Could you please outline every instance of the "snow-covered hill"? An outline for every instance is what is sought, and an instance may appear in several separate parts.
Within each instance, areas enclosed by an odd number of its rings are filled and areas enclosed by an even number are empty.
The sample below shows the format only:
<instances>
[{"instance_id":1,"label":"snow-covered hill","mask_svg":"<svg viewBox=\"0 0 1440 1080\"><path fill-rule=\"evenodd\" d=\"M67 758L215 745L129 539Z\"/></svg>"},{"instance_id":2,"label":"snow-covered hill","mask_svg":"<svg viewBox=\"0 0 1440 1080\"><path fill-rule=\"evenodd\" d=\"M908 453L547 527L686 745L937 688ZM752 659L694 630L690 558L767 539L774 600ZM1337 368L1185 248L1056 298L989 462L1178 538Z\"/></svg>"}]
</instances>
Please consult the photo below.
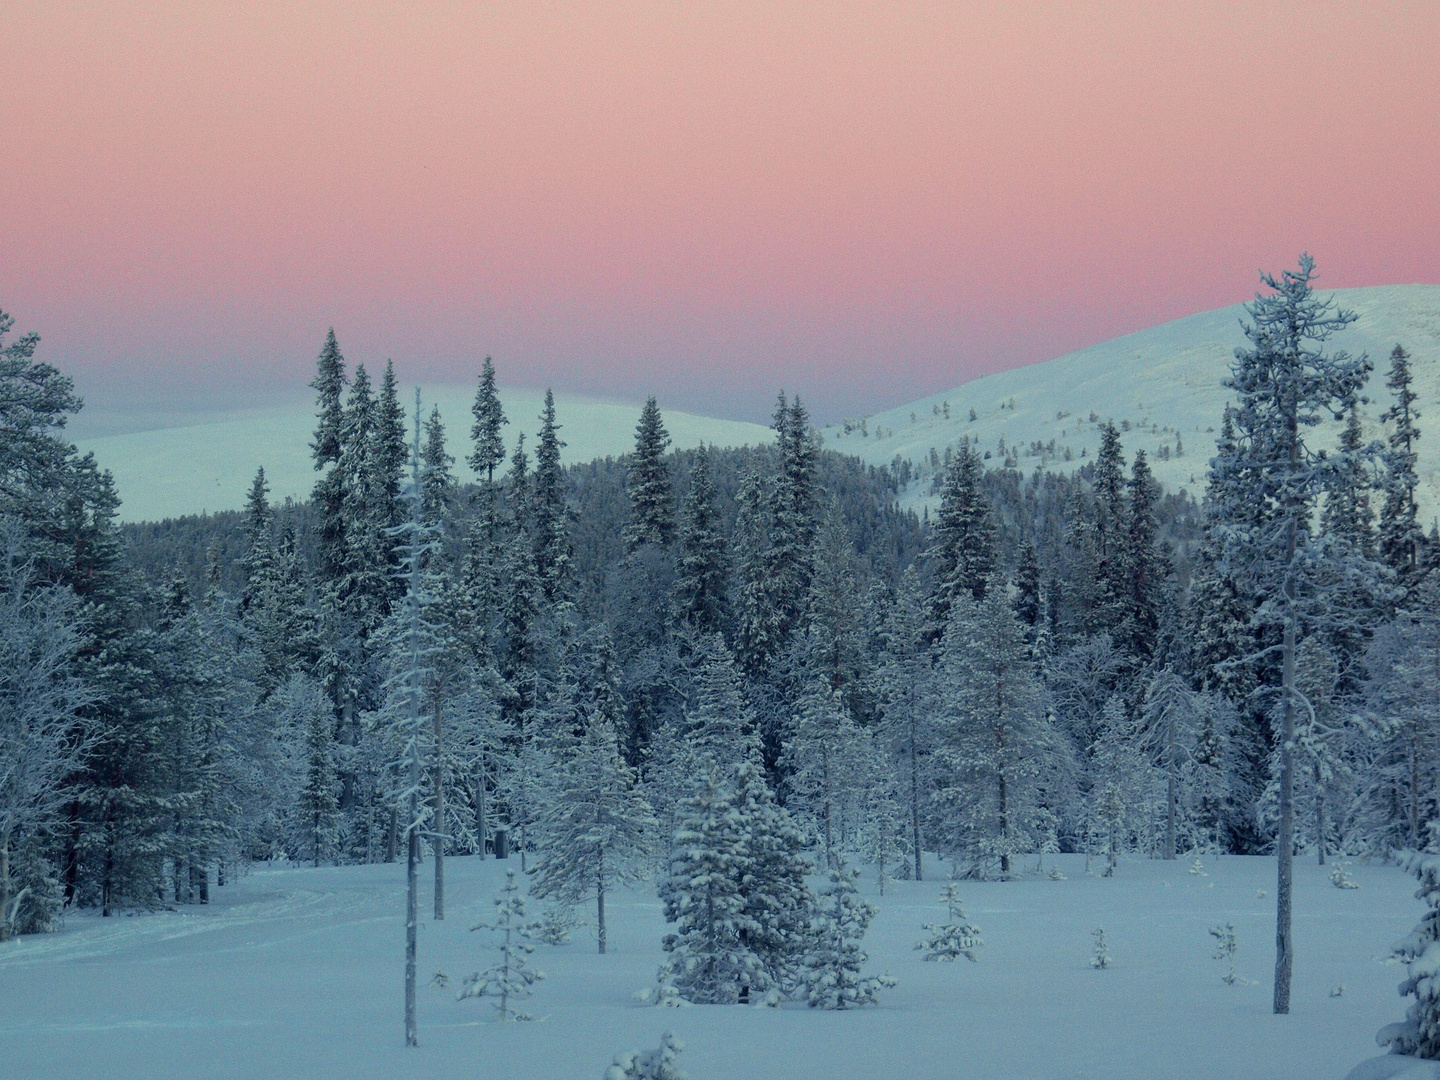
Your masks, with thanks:
<instances>
[{"instance_id":1,"label":"snow-covered hill","mask_svg":"<svg viewBox=\"0 0 1440 1080\"><path fill-rule=\"evenodd\" d=\"M998 464L1008 454L1026 473L1039 466L1058 471L1073 469L1094 456L1099 444L1099 424L1112 419L1122 428L1127 457L1143 447L1160 481L1169 489L1187 488L1199 497L1228 391L1221 385L1236 346L1244 342L1238 323L1244 312L1238 304L1176 320L1043 363L979 378L948 392L825 430L826 446L879 465L907 459L922 477L907 491L907 502L920 506L946 449L968 436ZM1384 381L1392 348L1398 341L1411 353L1423 432L1432 433L1420 441L1421 507L1426 523L1440 511L1440 285L1409 285L1337 290L1334 297L1359 315L1358 321L1332 341L1335 347L1369 354L1376 367L1362 414L1370 438L1382 435L1376 419L1391 403ZM1316 437L1332 440L1338 427Z\"/></svg>"},{"instance_id":2,"label":"snow-covered hill","mask_svg":"<svg viewBox=\"0 0 1440 1080\"><path fill-rule=\"evenodd\" d=\"M308 497L317 478L309 455L315 420L313 404L302 402L287 406L234 412L200 423L77 440L80 450L94 452L99 463L113 472L123 504L119 515L126 521L156 520L187 514L240 508L257 468L264 466L274 500ZM567 463L625 454L632 449L640 406L573 395L556 395L556 409ZM667 410L663 415L677 450L702 443L723 446L755 445L773 438L766 427ZM470 452L472 386L424 387L422 411L428 416L432 405L438 405L446 423L450 451L457 460L457 476L471 478L463 459ZM516 434L523 431L533 447L543 401L542 391L520 389L501 392L509 424L505 430L507 446L513 448ZM413 408L413 387L401 395L408 409Z\"/></svg>"}]
</instances>

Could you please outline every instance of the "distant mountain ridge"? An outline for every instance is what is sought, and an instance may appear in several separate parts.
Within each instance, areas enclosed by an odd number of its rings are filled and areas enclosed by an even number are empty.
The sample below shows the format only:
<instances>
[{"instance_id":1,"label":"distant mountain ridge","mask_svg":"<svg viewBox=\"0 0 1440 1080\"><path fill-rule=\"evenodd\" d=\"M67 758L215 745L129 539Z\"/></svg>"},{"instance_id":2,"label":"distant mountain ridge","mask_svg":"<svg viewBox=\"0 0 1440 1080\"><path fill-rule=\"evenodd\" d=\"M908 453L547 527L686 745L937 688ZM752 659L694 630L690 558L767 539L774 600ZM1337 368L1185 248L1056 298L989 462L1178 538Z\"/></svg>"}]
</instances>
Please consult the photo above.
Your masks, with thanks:
<instances>
[{"instance_id":1,"label":"distant mountain ridge","mask_svg":"<svg viewBox=\"0 0 1440 1080\"><path fill-rule=\"evenodd\" d=\"M1143 448L1158 479L1169 490L1185 489L1200 497L1224 406L1231 396L1222 384L1236 347L1245 342L1240 327L1244 307L1237 304L1172 321L1044 362L975 379L952 390L823 430L826 446L876 465L908 460L918 476L905 491L904 502L917 508L937 501L928 493L937 465L942 468L945 450L967 437L990 457L989 468L1008 459L1027 474L1037 467L1067 472L1093 459L1099 445L1099 425L1110 419L1120 426L1128 459ZM1354 324L1332 339L1331 348L1368 353L1375 366L1361 411L1367 438L1384 438L1378 418L1392 403L1385 379L1393 346L1402 343L1410 354L1423 436L1419 443L1420 503L1426 528L1440 509L1440 285L1404 285L1321 291L1360 316ZM1312 436L1318 446L1334 445L1340 425L1326 424Z\"/></svg>"}]
</instances>

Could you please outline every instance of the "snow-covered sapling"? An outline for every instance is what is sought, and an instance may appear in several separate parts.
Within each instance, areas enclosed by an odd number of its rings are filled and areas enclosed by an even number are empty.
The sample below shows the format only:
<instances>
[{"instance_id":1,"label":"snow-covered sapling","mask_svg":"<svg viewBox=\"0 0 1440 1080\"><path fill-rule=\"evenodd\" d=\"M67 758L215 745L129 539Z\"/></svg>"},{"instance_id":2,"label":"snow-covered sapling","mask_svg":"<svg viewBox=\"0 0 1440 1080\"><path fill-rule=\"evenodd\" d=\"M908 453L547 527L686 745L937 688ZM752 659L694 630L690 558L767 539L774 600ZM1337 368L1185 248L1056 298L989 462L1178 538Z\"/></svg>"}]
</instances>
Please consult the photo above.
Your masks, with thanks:
<instances>
[{"instance_id":1,"label":"snow-covered sapling","mask_svg":"<svg viewBox=\"0 0 1440 1080\"><path fill-rule=\"evenodd\" d=\"M491 930L501 935L499 944L500 962L484 972L476 972L466 979L457 1000L475 997L489 997L493 999L500 1020L533 1020L533 1015L511 1009L512 1000L531 996L533 984L546 978L544 973L528 967L528 958L536 950L530 940L538 931L538 924L525 922L525 904L516 884L514 871L510 870L500 895L495 898L496 916L495 921L478 923L472 930Z\"/></svg>"},{"instance_id":2,"label":"snow-covered sapling","mask_svg":"<svg viewBox=\"0 0 1440 1080\"><path fill-rule=\"evenodd\" d=\"M1192 864L1188 871L1191 875L1200 876L1208 876L1201 857L1198 854L1194 859Z\"/></svg>"},{"instance_id":3,"label":"snow-covered sapling","mask_svg":"<svg viewBox=\"0 0 1440 1080\"><path fill-rule=\"evenodd\" d=\"M980 936L979 928L968 922L954 880L948 882L941 894L941 900L946 905L948 916L947 922L943 924L924 924L922 928L927 932L927 936L915 944L914 948L925 952L922 960L931 961L952 962L961 957L977 962L975 950L984 944Z\"/></svg>"},{"instance_id":4,"label":"snow-covered sapling","mask_svg":"<svg viewBox=\"0 0 1440 1080\"><path fill-rule=\"evenodd\" d=\"M675 985L673 964L667 960L660 965L656 974L656 986L639 991L635 995L635 999L641 1003L669 1008L684 1007L690 1004L681 994L679 988Z\"/></svg>"},{"instance_id":5,"label":"snow-covered sapling","mask_svg":"<svg viewBox=\"0 0 1440 1080\"><path fill-rule=\"evenodd\" d=\"M1092 956L1090 962L1091 967L1097 969L1107 969L1111 963L1108 946L1103 928L1097 927L1092 933L1093 945Z\"/></svg>"},{"instance_id":6,"label":"snow-covered sapling","mask_svg":"<svg viewBox=\"0 0 1440 1080\"><path fill-rule=\"evenodd\" d=\"M1345 890L1356 889L1360 887L1342 866L1336 865L1332 871L1331 876L1331 882L1334 887Z\"/></svg>"},{"instance_id":7,"label":"snow-covered sapling","mask_svg":"<svg viewBox=\"0 0 1440 1080\"><path fill-rule=\"evenodd\" d=\"M570 941L573 930L580 925L572 907L564 904L553 904L546 907L539 921L535 935L538 940L545 944L555 946L566 944Z\"/></svg>"},{"instance_id":8,"label":"snow-covered sapling","mask_svg":"<svg viewBox=\"0 0 1440 1080\"><path fill-rule=\"evenodd\" d=\"M1238 980L1235 970L1234 958L1237 951L1237 944L1233 924L1227 924L1210 928L1209 934L1216 939L1216 950L1211 958L1226 961L1228 965L1227 973L1221 979L1228 985L1235 985Z\"/></svg>"},{"instance_id":9,"label":"snow-covered sapling","mask_svg":"<svg viewBox=\"0 0 1440 1080\"><path fill-rule=\"evenodd\" d=\"M1440 859L1432 854L1411 854L1403 862L1404 868L1418 878L1420 886L1415 895L1425 903L1428 910L1412 931L1394 947L1394 956L1407 965L1407 978L1398 986L1401 996L1414 996L1405 1021L1386 1026L1376 1035L1380 1046L1389 1046L1392 1052L1427 1059L1440 1059Z\"/></svg>"},{"instance_id":10,"label":"snow-covered sapling","mask_svg":"<svg viewBox=\"0 0 1440 1080\"><path fill-rule=\"evenodd\" d=\"M869 956L860 948L860 942L877 909L859 896L856 888L857 870L834 868L829 873L830 884L820 895L817 915L811 921L811 945L803 965L808 1004L813 1008L844 1009L878 1003L878 990L895 986L897 981L891 976L860 977L859 971Z\"/></svg>"},{"instance_id":11,"label":"snow-covered sapling","mask_svg":"<svg viewBox=\"0 0 1440 1080\"><path fill-rule=\"evenodd\" d=\"M1058 866L1052 866L1046 875L1049 880L1054 881L1061 881L1068 880L1067 876L1060 870Z\"/></svg>"},{"instance_id":12,"label":"snow-covered sapling","mask_svg":"<svg viewBox=\"0 0 1440 1080\"><path fill-rule=\"evenodd\" d=\"M688 1080L688 1074L679 1068L676 1062L678 1055L684 1048L684 1044L668 1031L662 1034L659 1048L653 1051L624 1053L617 1055L613 1065L604 1072L603 1080Z\"/></svg>"}]
</instances>

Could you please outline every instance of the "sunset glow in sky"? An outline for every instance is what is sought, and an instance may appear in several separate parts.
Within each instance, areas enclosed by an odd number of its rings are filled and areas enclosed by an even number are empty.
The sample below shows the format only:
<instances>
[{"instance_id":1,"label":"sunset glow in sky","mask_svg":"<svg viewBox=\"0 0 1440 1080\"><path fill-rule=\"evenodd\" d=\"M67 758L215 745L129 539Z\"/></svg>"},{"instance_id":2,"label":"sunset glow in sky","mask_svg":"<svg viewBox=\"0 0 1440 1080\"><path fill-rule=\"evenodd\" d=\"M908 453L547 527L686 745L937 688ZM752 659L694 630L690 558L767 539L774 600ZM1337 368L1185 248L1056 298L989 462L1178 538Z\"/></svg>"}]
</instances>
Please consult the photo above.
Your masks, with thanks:
<instances>
[{"instance_id":1,"label":"sunset glow in sky","mask_svg":"<svg viewBox=\"0 0 1440 1080\"><path fill-rule=\"evenodd\" d=\"M1440 3L1358 3L490 3L33 4L5 2L4 167L0 171L0 305L46 338L42 355L69 370L92 399L264 403L305 384L328 325L352 360L395 358L405 380L466 381L489 352L507 383L634 397L655 391L664 405L735 418L761 418L778 387L799 389L822 420L865 412L1253 294L1257 268L1283 268L1309 248L1329 287L1440 281Z\"/></svg>"}]
</instances>

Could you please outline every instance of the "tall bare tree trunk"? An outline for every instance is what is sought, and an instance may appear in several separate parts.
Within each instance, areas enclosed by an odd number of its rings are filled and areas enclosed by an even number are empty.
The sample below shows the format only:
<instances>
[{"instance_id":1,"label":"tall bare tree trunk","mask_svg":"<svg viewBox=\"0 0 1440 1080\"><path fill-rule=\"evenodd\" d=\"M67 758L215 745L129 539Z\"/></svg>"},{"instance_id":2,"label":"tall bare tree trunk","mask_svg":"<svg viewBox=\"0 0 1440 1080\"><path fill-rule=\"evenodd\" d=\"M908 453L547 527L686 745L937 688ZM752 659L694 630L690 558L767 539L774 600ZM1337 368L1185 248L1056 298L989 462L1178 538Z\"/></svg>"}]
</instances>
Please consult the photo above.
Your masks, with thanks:
<instances>
[{"instance_id":1,"label":"tall bare tree trunk","mask_svg":"<svg viewBox=\"0 0 1440 1080\"><path fill-rule=\"evenodd\" d=\"M598 856L598 866L596 882L597 900L597 925L598 951L600 955L604 955L606 951L607 939L605 908L605 887L604 850L602 846Z\"/></svg>"},{"instance_id":2,"label":"tall bare tree trunk","mask_svg":"<svg viewBox=\"0 0 1440 1080\"><path fill-rule=\"evenodd\" d=\"M1315 768L1315 781L1317 794L1316 801L1316 829L1318 852L1318 864L1322 866L1326 864L1327 850L1327 843L1326 839L1327 829L1325 793L1320 769L1318 764Z\"/></svg>"},{"instance_id":3,"label":"tall bare tree trunk","mask_svg":"<svg viewBox=\"0 0 1440 1080\"><path fill-rule=\"evenodd\" d=\"M917 882L923 880L919 805L918 756L917 737L913 710L912 708L910 723L910 737L909 756L910 760L911 812L912 835L915 878Z\"/></svg>"},{"instance_id":4,"label":"tall bare tree trunk","mask_svg":"<svg viewBox=\"0 0 1440 1080\"><path fill-rule=\"evenodd\" d=\"M1294 739L1296 619L1293 576L1297 524L1293 512L1287 527L1287 574L1284 587L1285 599L1285 619L1282 648L1283 727L1281 734L1281 767L1279 800L1280 820L1277 841L1277 902L1276 957L1273 1004L1274 1014L1287 1014L1289 1010L1293 960L1292 923L1293 855L1293 743Z\"/></svg>"},{"instance_id":5,"label":"tall bare tree trunk","mask_svg":"<svg viewBox=\"0 0 1440 1080\"><path fill-rule=\"evenodd\" d=\"M0 839L0 941L5 941L11 936L10 895L11 891L9 859L10 850L9 835Z\"/></svg>"},{"instance_id":6,"label":"tall bare tree trunk","mask_svg":"<svg viewBox=\"0 0 1440 1080\"><path fill-rule=\"evenodd\" d=\"M433 773L435 823L431 833L434 852L434 920L444 921L445 794L443 775L442 700L438 691L434 699L433 731L435 742L435 759Z\"/></svg>"}]
</instances>

